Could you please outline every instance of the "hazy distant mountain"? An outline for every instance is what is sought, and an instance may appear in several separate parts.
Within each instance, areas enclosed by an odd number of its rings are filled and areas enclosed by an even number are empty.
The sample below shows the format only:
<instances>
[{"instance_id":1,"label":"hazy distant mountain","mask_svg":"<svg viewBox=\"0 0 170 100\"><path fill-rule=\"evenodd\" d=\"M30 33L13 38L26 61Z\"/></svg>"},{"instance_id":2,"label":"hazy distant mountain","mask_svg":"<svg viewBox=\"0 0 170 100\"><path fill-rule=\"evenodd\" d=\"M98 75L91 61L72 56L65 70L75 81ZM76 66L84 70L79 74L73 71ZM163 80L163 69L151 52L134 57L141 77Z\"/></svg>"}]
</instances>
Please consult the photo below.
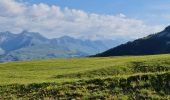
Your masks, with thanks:
<instances>
[{"instance_id":1,"label":"hazy distant mountain","mask_svg":"<svg viewBox=\"0 0 170 100\"><path fill-rule=\"evenodd\" d=\"M9 32L4 32L0 33L0 47L7 52L8 52L19 49L25 47L37 44L44 44L49 42L49 40L45 38L38 33L29 32L25 31L21 32L23 33L17 34L13 34Z\"/></svg>"},{"instance_id":2,"label":"hazy distant mountain","mask_svg":"<svg viewBox=\"0 0 170 100\"><path fill-rule=\"evenodd\" d=\"M90 40L82 40L73 38L68 36L64 36L59 38L49 39L44 37L38 33L33 32L23 31L22 33L18 34L13 34L9 32L1 32L0 35L0 61L9 61L26 60L39 59L58 58L64 58L77 57L86 56L102 52L116 45L121 42L110 40L103 40L99 41L99 40L94 41Z\"/></svg>"},{"instance_id":3,"label":"hazy distant mountain","mask_svg":"<svg viewBox=\"0 0 170 100\"><path fill-rule=\"evenodd\" d=\"M154 34L148 36L140 39L138 39L132 42L129 42L125 44L123 44L111 49L104 52L96 55L97 56L111 56L128 55L144 55L161 54L170 53L170 26L167 27L161 32Z\"/></svg>"}]
</instances>

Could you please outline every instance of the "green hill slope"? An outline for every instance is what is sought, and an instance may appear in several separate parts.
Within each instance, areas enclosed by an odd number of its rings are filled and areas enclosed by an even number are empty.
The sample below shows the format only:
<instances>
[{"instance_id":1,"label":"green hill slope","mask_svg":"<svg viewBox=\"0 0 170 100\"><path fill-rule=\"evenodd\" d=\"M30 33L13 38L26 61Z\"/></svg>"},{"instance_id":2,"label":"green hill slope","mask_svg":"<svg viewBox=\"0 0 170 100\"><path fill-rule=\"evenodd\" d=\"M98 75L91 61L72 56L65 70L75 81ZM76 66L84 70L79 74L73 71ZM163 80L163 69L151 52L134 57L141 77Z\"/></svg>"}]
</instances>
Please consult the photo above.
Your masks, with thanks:
<instances>
[{"instance_id":1,"label":"green hill slope","mask_svg":"<svg viewBox=\"0 0 170 100\"><path fill-rule=\"evenodd\" d=\"M152 34L142 38L137 39L133 41L130 41L124 44L122 44L118 46L108 50L102 53L97 54L94 56L99 57L105 57L112 56L133 55L147 55L162 54L166 54L170 53L170 26L166 27L163 31L153 34Z\"/></svg>"},{"instance_id":2,"label":"green hill slope","mask_svg":"<svg viewBox=\"0 0 170 100\"><path fill-rule=\"evenodd\" d=\"M170 55L155 55L153 56L127 56L117 57L95 58L90 58L68 59L61 59L45 60L22 62L16 62L4 63L0 64L0 99L25 99L33 99L37 98L42 99L73 99L71 98L80 99L129 99L170 99Z\"/></svg>"}]
</instances>

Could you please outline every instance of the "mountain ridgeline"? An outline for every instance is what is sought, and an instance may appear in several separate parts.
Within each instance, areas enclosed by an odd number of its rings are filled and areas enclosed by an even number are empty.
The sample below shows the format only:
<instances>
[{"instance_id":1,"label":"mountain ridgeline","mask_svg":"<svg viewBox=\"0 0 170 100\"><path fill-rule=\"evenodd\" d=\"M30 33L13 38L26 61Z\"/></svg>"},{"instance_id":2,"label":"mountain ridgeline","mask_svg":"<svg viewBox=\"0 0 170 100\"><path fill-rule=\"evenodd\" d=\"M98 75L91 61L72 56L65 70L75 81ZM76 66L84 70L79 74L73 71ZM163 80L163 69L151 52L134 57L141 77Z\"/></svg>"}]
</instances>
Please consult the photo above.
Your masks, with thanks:
<instances>
[{"instance_id":1,"label":"mountain ridgeline","mask_svg":"<svg viewBox=\"0 0 170 100\"><path fill-rule=\"evenodd\" d=\"M98 40L94 41L90 40L86 40L76 39L68 36L64 36L59 38L49 39L45 37L44 37L38 33L34 32L33 32L24 31L19 34L14 34L10 32L1 32L0 35L0 60L1 62L10 61L30 60L36 59L40 59L59 58L66 58L79 57L86 56L98 53L108 49L118 44L120 42L116 42L112 40L104 40L100 41Z\"/></svg>"},{"instance_id":2,"label":"mountain ridgeline","mask_svg":"<svg viewBox=\"0 0 170 100\"><path fill-rule=\"evenodd\" d=\"M131 55L148 55L159 54L163 54L170 53L170 26L169 26L167 27L162 31L158 33L149 35L149 36L135 40L131 42L128 42L124 44L118 46L108 50L102 53L100 53L94 56L101 57L110 56L114 56Z\"/></svg>"}]
</instances>

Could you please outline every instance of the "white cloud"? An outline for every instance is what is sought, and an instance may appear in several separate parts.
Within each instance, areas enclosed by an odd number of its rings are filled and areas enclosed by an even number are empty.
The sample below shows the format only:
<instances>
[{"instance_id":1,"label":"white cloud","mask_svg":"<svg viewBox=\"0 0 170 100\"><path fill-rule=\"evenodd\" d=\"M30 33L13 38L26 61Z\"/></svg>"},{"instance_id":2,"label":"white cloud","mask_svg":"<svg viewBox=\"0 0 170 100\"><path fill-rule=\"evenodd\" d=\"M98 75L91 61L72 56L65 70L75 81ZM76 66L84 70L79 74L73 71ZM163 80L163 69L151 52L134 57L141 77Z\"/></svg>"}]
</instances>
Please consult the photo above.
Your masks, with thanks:
<instances>
[{"instance_id":1,"label":"white cloud","mask_svg":"<svg viewBox=\"0 0 170 100\"><path fill-rule=\"evenodd\" d=\"M158 26L150 26L146 25L140 20L129 18L125 15L121 13L117 15L103 15L92 13L88 13L81 10L72 9L66 8L62 9L58 6L55 5L51 6L48 5L43 3L38 4L28 5L25 3L18 2L14 0L0 0L0 31L6 31L19 32L23 30L27 30L41 33L45 36L49 37L50 38L55 37L59 37L65 35L76 37L95 39L110 38L110 39L121 38L119 37L126 38L136 38L141 37L153 32L160 31L161 28Z\"/></svg>"},{"instance_id":2,"label":"white cloud","mask_svg":"<svg viewBox=\"0 0 170 100\"><path fill-rule=\"evenodd\" d=\"M3 16L11 16L18 15L24 13L25 7L24 8L25 5L21 3L16 2L13 0L1 0L0 3L0 11L1 11L0 15Z\"/></svg>"}]
</instances>

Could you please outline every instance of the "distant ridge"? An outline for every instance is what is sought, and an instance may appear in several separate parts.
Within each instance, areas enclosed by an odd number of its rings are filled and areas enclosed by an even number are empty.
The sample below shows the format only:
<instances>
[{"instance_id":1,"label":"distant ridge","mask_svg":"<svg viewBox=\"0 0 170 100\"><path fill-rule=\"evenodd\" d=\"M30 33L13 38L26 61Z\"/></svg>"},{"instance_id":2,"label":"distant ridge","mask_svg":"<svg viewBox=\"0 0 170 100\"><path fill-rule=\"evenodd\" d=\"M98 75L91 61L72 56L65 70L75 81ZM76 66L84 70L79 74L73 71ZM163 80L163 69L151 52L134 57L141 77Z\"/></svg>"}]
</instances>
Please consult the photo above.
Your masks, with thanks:
<instances>
[{"instance_id":1,"label":"distant ridge","mask_svg":"<svg viewBox=\"0 0 170 100\"><path fill-rule=\"evenodd\" d=\"M167 27L162 31L158 33L149 35L149 36L135 40L132 42L128 42L124 44L118 46L108 50L102 53L100 53L94 56L99 57L114 56L131 55L148 55L159 54L163 54L170 53L170 26Z\"/></svg>"},{"instance_id":2,"label":"distant ridge","mask_svg":"<svg viewBox=\"0 0 170 100\"><path fill-rule=\"evenodd\" d=\"M45 37L43 37L40 33L36 32L34 32L24 31L18 34L14 34L10 32L6 31L8 32L0 32L0 62L12 61L29 60L40 59L59 58L66 58L79 57L86 56L98 53L108 49L118 44L118 42L111 40L98 40L94 41L90 40L86 40L76 39L72 37L66 36L65 36L58 38L49 39Z\"/></svg>"}]
</instances>

